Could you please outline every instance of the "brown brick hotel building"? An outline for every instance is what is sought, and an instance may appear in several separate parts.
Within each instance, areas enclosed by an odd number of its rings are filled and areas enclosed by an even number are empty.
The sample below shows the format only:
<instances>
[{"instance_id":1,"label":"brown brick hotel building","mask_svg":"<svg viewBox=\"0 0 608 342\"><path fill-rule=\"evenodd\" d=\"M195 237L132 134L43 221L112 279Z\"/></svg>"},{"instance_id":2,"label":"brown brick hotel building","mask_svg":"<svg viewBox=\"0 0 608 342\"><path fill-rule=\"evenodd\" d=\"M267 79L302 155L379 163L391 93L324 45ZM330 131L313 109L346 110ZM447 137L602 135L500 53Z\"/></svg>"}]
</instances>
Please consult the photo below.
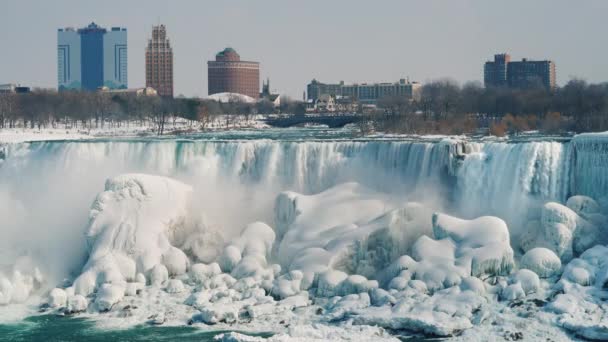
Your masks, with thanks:
<instances>
[{"instance_id":1,"label":"brown brick hotel building","mask_svg":"<svg viewBox=\"0 0 608 342\"><path fill-rule=\"evenodd\" d=\"M255 99L259 98L259 62L245 61L241 61L239 54L233 49L228 47L216 55L216 61L208 61L208 95L227 92L241 94L249 96Z\"/></svg>"}]
</instances>

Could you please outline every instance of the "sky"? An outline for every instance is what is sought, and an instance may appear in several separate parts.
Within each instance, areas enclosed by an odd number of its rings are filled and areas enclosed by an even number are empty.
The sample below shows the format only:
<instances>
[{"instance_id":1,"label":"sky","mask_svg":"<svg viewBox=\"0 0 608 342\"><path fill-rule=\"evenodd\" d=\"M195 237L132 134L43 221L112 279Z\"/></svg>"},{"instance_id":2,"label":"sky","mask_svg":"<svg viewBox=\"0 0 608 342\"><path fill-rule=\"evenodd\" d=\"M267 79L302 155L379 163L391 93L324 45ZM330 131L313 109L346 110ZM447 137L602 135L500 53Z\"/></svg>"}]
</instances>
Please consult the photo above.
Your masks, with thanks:
<instances>
[{"instance_id":1,"label":"sky","mask_svg":"<svg viewBox=\"0 0 608 342\"><path fill-rule=\"evenodd\" d=\"M507 52L515 59L550 59L556 63L558 85L575 77L592 82L608 82L608 39L607 0L518 0L504 1L482 0L330 0L238 0L99 0L95 1L83 0L0 0L0 83L16 83L36 87L57 87L57 29L64 27L83 27L93 21L104 27L120 26L128 28L128 87L141 87L145 85L144 52L153 24L164 23L173 46L175 95L207 96L207 77L206 62L213 59L217 52L228 46L237 50L242 59L261 62L260 79L270 78L271 90L300 99L307 83L314 78L324 82L363 82L396 81L402 78L423 82L446 78L461 82L483 80L483 63L496 53Z\"/></svg>"}]
</instances>

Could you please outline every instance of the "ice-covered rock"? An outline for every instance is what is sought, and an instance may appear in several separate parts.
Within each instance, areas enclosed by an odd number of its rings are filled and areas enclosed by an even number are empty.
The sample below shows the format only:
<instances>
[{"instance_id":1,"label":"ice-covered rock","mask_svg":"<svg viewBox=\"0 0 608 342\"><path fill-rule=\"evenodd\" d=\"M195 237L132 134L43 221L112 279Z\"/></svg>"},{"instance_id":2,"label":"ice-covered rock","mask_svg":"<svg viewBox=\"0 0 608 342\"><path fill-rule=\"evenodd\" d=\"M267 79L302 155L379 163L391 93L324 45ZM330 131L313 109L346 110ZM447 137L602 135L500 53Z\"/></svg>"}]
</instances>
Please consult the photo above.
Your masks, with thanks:
<instances>
[{"instance_id":1,"label":"ice-covered rock","mask_svg":"<svg viewBox=\"0 0 608 342\"><path fill-rule=\"evenodd\" d=\"M122 286L110 284L103 284L98 290L95 301L96 306L99 311L108 311L117 303L124 297L125 290Z\"/></svg>"},{"instance_id":2,"label":"ice-covered rock","mask_svg":"<svg viewBox=\"0 0 608 342\"><path fill-rule=\"evenodd\" d=\"M460 284L460 289L463 291L471 291L479 295L484 295L486 292L485 284L484 283L481 279L474 277L469 277L462 279L462 280Z\"/></svg>"},{"instance_id":3,"label":"ice-covered rock","mask_svg":"<svg viewBox=\"0 0 608 342\"><path fill-rule=\"evenodd\" d=\"M600 212L601 208L599 204L593 199L587 196L577 195L571 197L567 200L566 205L569 208L580 215L584 216L590 214L595 214Z\"/></svg>"},{"instance_id":4,"label":"ice-covered rock","mask_svg":"<svg viewBox=\"0 0 608 342\"><path fill-rule=\"evenodd\" d=\"M261 222L256 222L246 226L243 230L240 235L232 244L238 251L241 257L238 261L232 268L231 275L238 279L249 277L254 277L258 279L264 279L268 281L270 286L274 277L275 269L268 262L274 241L275 237L275 233L273 229L267 225ZM220 264L226 264L226 258L220 260Z\"/></svg>"},{"instance_id":5,"label":"ice-covered rock","mask_svg":"<svg viewBox=\"0 0 608 342\"><path fill-rule=\"evenodd\" d=\"M160 286L164 284L168 279L169 278L169 274L167 269L164 265L160 264L156 264L150 271L150 275L149 276L150 280L150 284L154 286Z\"/></svg>"},{"instance_id":6,"label":"ice-covered rock","mask_svg":"<svg viewBox=\"0 0 608 342\"><path fill-rule=\"evenodd\" d=\"M208 265L200 263L192 265L190 269L190 279L196 283L201 283L207 279L209 279L217 275L222 273L222 272L218 263L212 263Z\"/></svg>"},{"instance_id":7,"label":"ice-covered rock","mask_svg":"<svg viewBox=\"0 0 608 342\"><path fill-rule=\"evenodd\" d=\"M477 277L485 275L500 275L509 274L514 265L513 254L510 244L510 237L506 222L496 217L485 216L472 220L464 220L438 213L433 216L433 229L435 240L450 239L455 243L455 254L458 258L460 264L470 266L470 274Z\"/></svg>"},{"instance_id":8,"label":"ice-covered rock","mask_svg":"<svg viewBox=\"0 0 608 342\"><path fill-rule=\"evenodd\" d=\"M88 306L88 302L86 298L84 296L80 295L73 295L69 297L68 297L67 301L66 310L65 309L66 314L73 314L86 311Z\"/></svg>"},{"instance_id":9,"label":"ice-covered rock","mask_svg":"<svg viewBox=\"0 0 608 342\"><path fill-rule=\"evenodd\" d=\"M48 305L52 308L56 308L63 307L66 305L67 301L67 295L65 290L59 288L55 288L50 291L48 298Z\"/></svg>"},{"instance_id":10,"label":"ice-covered rock","mask_svg":"<svg viewBox=\"0 0 608 342\"><path fill-rule=\"evenodd\" d=\"M503 289L501 293L501 298L502 300L511 301L518 300L524 298L526 294L522 287L521 283L517 282L517 283L512 284Z\"/></svg>"},{"instance_id":11,"label":"ice-covered rock","mask_svg":"<svg viewBox=\"0 0 608 342\"><path fill-rule=\"evenodd\" d=\"M386 248L377 260L361 260L356 257L360 254L365 259L366 255L375 254L370 251L382 248L378 239L391 238L394 233L396 238L407 240L408 231L405 227L408 222L414 221L415 210L410 211L411 217L404 217L406 210L385 214L393 208L391 200L385 195L375 192L356 183L345 183L334 187L315 195L303 195L292 192L280 193L275 202L275 224L280 243L277 250L278 259L284 268L291 270L299 269L306 273L310 271L301 266L318 270L329 267L354 274L358 269L367 274L373 273L379 262L383 269L389 261L391 252L396 259L401 251L414 241L401 243L395 240L395 245L383 240ZM370 238L370 234L383 229L386 233ZM325 251L319 254L319 248ZM294 263L300 266L296 268Z\"/></svg>"},{"instance_id":12,"label":"ice-covered rock","mask_svg":"<svg viewBox=\"0 0 608 342\"><path fill-rule=\"evenodd\" d=\"M224 249L218 260L219 264L221 268L224 272L231 272L241 259L242 257L240 248L234 245L227 245Z\"/></svg>"},{"instance_id":13,"label":"ice-covered rock","mask_svg":"<svg viewBox=\"0 0 608 342\"><path fill-rule=\"evenodd\" d=\"M99 286L105 283L118 283L135 280L137 273L150 274L150 283L158 283L166 280L165 272L176 275L186 273L188 259L183 252L173 245L176 239L188 235L188 231L192 229L188 224L188 211L192 189L187 185L171 179L163 177L138 174L125 174L107 180L104 192L100 193L92 205L89 225L86 233L89 257L81 275L75 281L78 294L89 295Z\"/></svg>"},{"instance_id":14,"label":"ice-covered rock","mask_svg":"<svg viewBox=\"0 0 608 342\"><path fill-rule=\"evenodd\" d=\"M316 295L322 297L332 297L338 295L338 288L341 283L348 278L347 274L343 272L335 270L329 270L320 274L317 285L317 290Z\"/></svg>"},{"instance_id":15,"label":"ice-covered rock","mask_svg":"<svg viewBox=\"0 0 608 342\"><path fill-rule=\"evenodd\" d=\"M525 252L535 247L545 247L556 253L564 263L595 245L605 243L608 237L604 227L608 219L603 215L599 213L600 207L593 199L585 196L573 196L567 201L567 206L554 202L545 203L541 209L541 220L538 226L529 225L528 229L520 246Z\"/></svg>"},{"instance_id":16,"label":"ice-covered rock","mask_svg":"<svg viewBox=\"0 0 608 342\"><path fill-rule=\"evenodd\" d=\"M538 275L532 271L527 269L521 269L510 276L509 283L511 284L515 284L519 283L526 295L538 292L540 287L540 280Z\"/></svg>"},{"instance_id":17,"label":"ice-covered rock","mask_svg":"<svg viewBox=\"0 0 608 342\"><path fill-rule=\"evenodd\" d=\"M165 289L167 292L172 294L175 293L180 293L184 291L185 290L184 285L182 281L178 279L173 279L169 280Z\"/></svg>"},{"instance_id":18,"label":"ice-covered rock","mask_svg":"<svg viewBox=\"0 0 608 342\"><path fill-rule=\"evenodd\" d=\"M473 321L479 321L478 316L483 315L483 306L488 300L472 291L462 291L457 287L452 288L440 291L431 296L418 293L414 295L407 295L397 301L394 306L370 307L356 310L357 315L353 317L355 323L373 325L398 330L409 330L437 336L449 336L455 333L473 327Z\"/></svg>"},{"instance_id":19,"label":"ice-covered rock","mask_svg":"<svg viewBox=\"0 0 608 342\"><path fill-rule=\"evenodd\" d=\"M271 290L272 294L280 298L285 298L296 295L301 292L302 288L301 287L303 277L303 273L300 271L291 271L283 275L274 280L272 291Z\"/></svg>"},{"instance_id":20,"label":"ice-covered rock","mask_svg":"<svg viewBox=\"0 0 608 342\"><path fill-rule=\"evenodd\" d=\"M520 267L527 269L535 273L542 278L548 278L559 274L561 270L561 262L558 256L552 251L546 248L537 247L525 253L520 262Z\"/></svg>"}]
</instances>

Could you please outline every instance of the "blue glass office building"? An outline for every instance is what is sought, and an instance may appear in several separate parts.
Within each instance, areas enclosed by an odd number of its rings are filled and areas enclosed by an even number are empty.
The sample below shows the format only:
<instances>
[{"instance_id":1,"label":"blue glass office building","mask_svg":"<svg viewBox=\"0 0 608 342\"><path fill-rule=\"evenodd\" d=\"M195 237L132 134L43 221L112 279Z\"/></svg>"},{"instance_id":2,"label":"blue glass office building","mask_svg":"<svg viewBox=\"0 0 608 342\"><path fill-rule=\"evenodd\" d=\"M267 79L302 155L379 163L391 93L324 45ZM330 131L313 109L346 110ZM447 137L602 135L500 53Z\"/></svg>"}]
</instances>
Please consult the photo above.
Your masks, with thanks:
<instances>
[{"instance_id":1,"label":"blue glass office building","mask_svg":"<svg viewBox=\"0 0 608 342\"><path fill-rule=\"evenodd\" d=\"M92 23L86 27L76 30L68 28L58 30L58 90L72 89L83 90L95 90L104 86L113 89L127 89L127 32L125 28L114 27L109 30Z\"/></svg>"}]
</instances>

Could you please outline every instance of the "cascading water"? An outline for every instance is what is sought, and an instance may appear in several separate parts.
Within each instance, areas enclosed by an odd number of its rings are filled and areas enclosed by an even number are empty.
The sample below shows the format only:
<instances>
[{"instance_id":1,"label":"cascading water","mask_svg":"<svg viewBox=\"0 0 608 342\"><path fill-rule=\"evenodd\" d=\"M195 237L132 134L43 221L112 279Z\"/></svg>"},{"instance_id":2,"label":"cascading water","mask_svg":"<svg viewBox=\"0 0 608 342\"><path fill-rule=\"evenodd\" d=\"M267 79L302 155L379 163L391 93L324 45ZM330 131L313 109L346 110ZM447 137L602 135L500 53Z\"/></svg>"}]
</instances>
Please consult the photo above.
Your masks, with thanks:
<instances>
[{"instance_id":1,"label":"cascading water","mask_svg":"<svg viewBox=\"0 0 608 342\"><path fill-rule=\"evenodd\" d=\"M581 138L571 142L540 141L516 143L494 142L478 143L474 142L344 141L289 142L265 140L215 142L211 141L53 142L26 143L7 147L7 156L0 170L2 186L18 196L24 189L51 190L57 185L63 192L80 179L87 180L78 190L91 190L89 197L94 196L107 177L126 172L143 172L211 182L221 181L247 186L271 187L275 190L292 190L305 193L316 193L343 182L355 181L380 190L418 200L435 192L442 196L442 202L459 214L468 217L491 214L509 218L510 215L520 215L537 202L552 200L563 202L569 195L583 194L602 199L608 191L608 177L605 172L608 161L608 143L588 138ZM48 179L54 179L65 184L49 184Z\"/></svg>"}]
</instances>

